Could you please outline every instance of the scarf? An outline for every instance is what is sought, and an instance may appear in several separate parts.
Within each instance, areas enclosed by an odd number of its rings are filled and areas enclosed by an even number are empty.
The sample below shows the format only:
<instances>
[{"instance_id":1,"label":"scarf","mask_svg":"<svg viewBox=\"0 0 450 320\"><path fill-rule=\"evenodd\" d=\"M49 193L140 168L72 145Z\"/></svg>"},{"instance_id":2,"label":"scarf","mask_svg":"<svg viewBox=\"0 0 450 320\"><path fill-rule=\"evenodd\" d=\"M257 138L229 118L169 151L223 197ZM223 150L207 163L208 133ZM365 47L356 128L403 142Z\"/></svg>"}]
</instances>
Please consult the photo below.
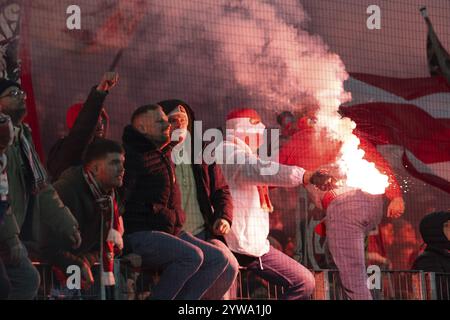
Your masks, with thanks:
<instances>
[{"instance_id":1,"label":"scarf","mask_svg":"<svg viewBox=\"0 0 450 320\"><path fill-rule=\"evenodd\" d=\"M266 211L270 213L273 212L274 209L270 199L267 186L257 186L261 207L264 211Z\"/></svg>"},{"instance_id":2,"label":"scarf","mask_svg":"<svg viewBox=\"0 0 450 320\"><path fill-rule=\"evenodd\" d=\"M31 191L33 195L38 194L41 190L47 186L48 182L47 174L41 163L39 158L34 148L30 143L23 133L23 129L21 129L19 133L19 142L20 148L25 157L31 171L32 176L31 177L31 187L32 187Z\"/></svg>"},{"instance_id":3,"label":"scarf","mask_svg":"<svg viewBox=\"0 0 450 320\"><path fill-rule=\"evenodd\" d=\"M112 192L111 195L105 195L101 190L97 182L90 172L83 168L83 175L85 180L89 187L91 192L95 199L101 218L100 242L101 244L100 248L101 279L101 283L105 285L111 286L115 285L114 270L114 246L120 250L123 250L123 241L122 237L123 233L123 229L122 222L119 215L118 203L117 203L115 191Z\"/></svg>"}]
</instances>

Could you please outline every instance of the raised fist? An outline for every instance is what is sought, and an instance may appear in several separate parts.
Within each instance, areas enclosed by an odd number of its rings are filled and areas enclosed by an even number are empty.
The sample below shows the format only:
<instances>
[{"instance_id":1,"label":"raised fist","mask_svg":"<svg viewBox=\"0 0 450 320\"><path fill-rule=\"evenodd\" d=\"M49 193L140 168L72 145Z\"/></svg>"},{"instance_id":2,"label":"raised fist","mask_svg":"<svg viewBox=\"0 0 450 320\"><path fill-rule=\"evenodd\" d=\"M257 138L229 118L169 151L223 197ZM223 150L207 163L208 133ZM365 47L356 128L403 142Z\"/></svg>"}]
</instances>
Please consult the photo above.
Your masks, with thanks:
<instances>
[{"instance_id":1,"label":"raised fist","mask_svg":"<svg viewBox=\"0 0 450 320\"><path fill-rule=\"evenodd\" d=\"M97 87L97 90L100 91L108 91L116 85L118 81L119 77L118 73L116 72L107 72L103 75L102 79Z\"/></svg>"}]
</instances>

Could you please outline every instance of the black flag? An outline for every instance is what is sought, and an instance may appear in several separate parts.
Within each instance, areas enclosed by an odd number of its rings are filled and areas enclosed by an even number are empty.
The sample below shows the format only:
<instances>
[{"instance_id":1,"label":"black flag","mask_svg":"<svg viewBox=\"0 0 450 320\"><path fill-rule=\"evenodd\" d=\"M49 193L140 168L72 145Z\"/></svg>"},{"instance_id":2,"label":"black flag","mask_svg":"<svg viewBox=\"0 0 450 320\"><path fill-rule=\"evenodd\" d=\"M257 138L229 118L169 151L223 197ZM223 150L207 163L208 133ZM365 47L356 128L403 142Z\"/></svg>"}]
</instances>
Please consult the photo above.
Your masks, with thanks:
<instances>
[{"instance_id":1,"label":"black flag","mask_svg":"<svg viewBox=\"0 0 450 320\"><path fill-rule=\"evenodd\" d=\"M420 11L426 23L428 28L427 43L427 56L430 75L435 76L444 76L450 84L450 56L449 54L442 45L437 36L432 25L425 7L421 7Z\"/></svg>"}]
</instances>

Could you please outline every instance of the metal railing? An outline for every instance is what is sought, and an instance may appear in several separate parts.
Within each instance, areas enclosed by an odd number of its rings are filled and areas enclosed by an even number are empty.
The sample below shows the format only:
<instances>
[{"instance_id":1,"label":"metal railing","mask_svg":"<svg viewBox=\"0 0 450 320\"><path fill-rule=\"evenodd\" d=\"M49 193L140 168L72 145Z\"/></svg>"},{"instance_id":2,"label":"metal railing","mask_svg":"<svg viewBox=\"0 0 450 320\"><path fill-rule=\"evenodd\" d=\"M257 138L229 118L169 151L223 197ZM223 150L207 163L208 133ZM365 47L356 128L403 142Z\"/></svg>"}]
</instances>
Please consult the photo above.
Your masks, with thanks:
<instances>
[{"instance_id":1,"label":"metal railing","mask_svg":"<svg viewBox=\"0 0 450 320\"><path fill-rule=\"evenodd\" d=\"M371 291L375 300L450 300L450 274L424 272L420 271L381 271L380 287ZM158 273L153 270L133 268L128 264L116 260L116 284L114 292L114 300L127 300L144 299L151 296L151 288L158 280ZM55 269L45 263L33 262L41 274L41 285L37 299L41 300L74 299L90 300L100 299L100 289L97 281L88 289L68 289L66 285L57 274ZM237 280L237 300L252 300L256 299L271 300L278 300L283 293L284 288L269 283L244 268L240 268ZM312 297L313 300L345 300L345 294L339 279L339 274L337 270L319 270L314 272L316 288ZM94 278L98 279L98 264L93 269Z\"/></svg>"},{"instance_id":2,"label":"metal railing","mask_svg":"<svg viewBox=\"0 0 450 320\"><path fill-rule=\"evenodd\" d=\"M415 271L404 271L397 270L393 271L381 271L381 278L379 283L380 287L371 290L372 295L375 300L450 300L450 274L442 274L429 272ZM320 271L315 271L316 287L313 299L318 300L345 300L346 298L344 291L339 278L339 274L337 270L322 270Z\"/></svg>"}]
</instances>

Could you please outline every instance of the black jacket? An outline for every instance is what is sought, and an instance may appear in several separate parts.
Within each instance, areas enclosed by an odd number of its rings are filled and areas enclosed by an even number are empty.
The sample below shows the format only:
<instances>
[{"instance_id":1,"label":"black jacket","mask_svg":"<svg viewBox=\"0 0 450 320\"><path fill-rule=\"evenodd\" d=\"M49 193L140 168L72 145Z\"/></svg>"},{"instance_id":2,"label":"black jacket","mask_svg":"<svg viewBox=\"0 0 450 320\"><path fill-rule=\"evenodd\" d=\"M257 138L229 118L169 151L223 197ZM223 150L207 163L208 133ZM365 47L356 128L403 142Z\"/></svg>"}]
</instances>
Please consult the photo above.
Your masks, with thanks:
<instances>
[{"instance_id":1,"label":"black jacket","mask_svg":"<svg viewBox=\"0 0 450 320\"><path fill-rule=\"evenodd\" d=\"M48 154L47 167L49 173L52 181L56 181L62 173L69 167L81 165L82 161L82 156L88 145L93 141L99 117L102 113L103 103L107 95L106 92L97 91L96 86L91 89L91 91L75 122L68 135L60 139L53 145Z\"/></svg>"},{"instance_id":2,"label":"black jacket","mask_svg":"<svg viewBox=\"0 0 450 320\"><path fill-rule=\"evenodd\" d=\"M174 166L170 158L170 152L160 150L148 139L130 125L124 128L123 139L123 144L126 152L124 185L122 193L125 201L125 211L124 218L125 232L129 234L140 231L153 230L166 232L170 234L177 235L180 231L185 220L185 214L181 207L181 200L179 188L176 182Z\"/></svg>"},{"instance_id":3,"label":"black jacket","mask_svg":"<svg viewBox=\"0 0 450 320\"><path fill-rule=\"evenodd\" d=\"M443 211L439 212L434 212L427 215L421 220L419 227L421 235L427 246L426 250L414 261L413 269L417 270L421 270L429 272L443 272L450 273L450 242L444 233L444 224L450 220L450 211Z\"/></svg>"},{"instance_id":4,"label":"black jacket","mask_svg":"<svg viewBox=\"0 0 450 320\"><path fill-rule=\"evenodd\" d=\"M212 236L212 227L215 221L220 218L227 220L231 226L233 218L233 202L230 190L225 178L219 166L215 164L207 164L203 162L200 164L195 164L194 160L195 156L192 151L192 168L197 188L197 198L201 212L205 221L205 229L209 232L208 236ZM189 121L188 131L191 135L192 149L194 152L194 141L197 133L201 138L202 132L194 133L194 126L195 116L192 109L184 102L180 100L166 100L158 103L167 115L169 113L179 105L181 105L186 109ZM170 145L167 147L174 147Z\"/></svg>"},{"instance_id":5,"label":"black jacket","mask_svg":"<svg viewBox=\"0 0 450 320\"><path fill-rule=\"evenodd\" d=\"M427 247L426 249L415 261L412 268L414 270L422 270L426 272L450 273L450 254L447 250L439 248Z\"/></svg>"}]
</instances>

